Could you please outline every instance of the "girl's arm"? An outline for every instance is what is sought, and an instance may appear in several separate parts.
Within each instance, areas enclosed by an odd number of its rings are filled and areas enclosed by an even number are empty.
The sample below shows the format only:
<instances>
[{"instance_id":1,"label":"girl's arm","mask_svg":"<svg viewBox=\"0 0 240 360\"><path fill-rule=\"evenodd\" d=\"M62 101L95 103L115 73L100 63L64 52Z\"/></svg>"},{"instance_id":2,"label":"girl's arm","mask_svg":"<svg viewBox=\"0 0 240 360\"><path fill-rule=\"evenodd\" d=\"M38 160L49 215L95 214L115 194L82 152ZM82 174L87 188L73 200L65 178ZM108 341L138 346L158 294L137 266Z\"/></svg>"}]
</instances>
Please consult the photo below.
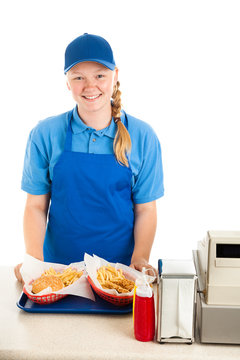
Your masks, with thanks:
<instances>
[{"instance_id":1,"label":"girl's arm","mask_svg":"<svg viewBox=\"0 0 240 360\"><path fill-rule=\"evenodd\" d=\"M28 194L25 208L24 217L24 236L26 252L30 255L40 260L43 260L43 245L46 229L48 209L49 208L50 194L38 195L34 195ZM19 264L14 268L15 275L19 281L22 281L20 270L21 264Z\"/></svg>"},{"instance_id":2,"label":"girl's arm","mask_svg":"<svg viewBox=\"0 0 240 360\"><path fill-rule=\"evenodd\" d=\"M156 275L157 271L150 265L148 263L152 246L154 239L156 231L157 223L157 216L156 201L146 203L142 204L135 204L134 210L135 216L134 234L135 244L130 267L134 268L141 271L143 267L150 268L151 270L147 272L150 275Z\"/></svg>"},{"instance_id":3,"label":"girl's arm","mask_svg":"<svg viewBox=\"0 0 240 360\"><path fill-rule=\"evenodd\" d=\"M26 252L30 255L40 260L43 260L43 244L45 236L47 220L48 209L49 207L50 193L42 195L32 195L28 194L24 215L24 236Z\"/></svg>"}]
</instances>

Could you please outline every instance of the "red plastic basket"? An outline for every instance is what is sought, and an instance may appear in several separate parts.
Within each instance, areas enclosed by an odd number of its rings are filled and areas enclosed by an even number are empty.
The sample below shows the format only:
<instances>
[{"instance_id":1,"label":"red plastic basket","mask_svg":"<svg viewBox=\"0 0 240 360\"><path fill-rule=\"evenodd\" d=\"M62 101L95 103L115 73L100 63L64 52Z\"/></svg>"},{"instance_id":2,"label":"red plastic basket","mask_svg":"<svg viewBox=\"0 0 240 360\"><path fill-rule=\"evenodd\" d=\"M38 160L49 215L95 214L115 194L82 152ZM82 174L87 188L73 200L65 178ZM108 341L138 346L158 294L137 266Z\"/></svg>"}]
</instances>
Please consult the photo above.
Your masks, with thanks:
<instances>
[{"instance_id":1,"label":"red plastic basket","mask_svg":"<svg viewBox=\"0 0 240 360\"><path fill-rule=\"evenodd\" d=\"M96 287L96 286L90 277L88 275L88 280L90 284L93 289L100 297L109 302L117 306L124 306L129 304L133 302L133 295L131 296L119 296L107 293L100 289Z\"/></svg>"},{"instance_id":2,"label":"red plastic basket","mask_svg":"<svg viewBox=\"0 0 240 360\"><path fill-rule=\"evenodd\" d=\"M67 296L67 294L58 294L52 293L45 295L31 295L26 289L24 285L23 290L23 292L27 295L29 299L36 303L41 304L49 304L57 301Z\"/></svg>"}]
</instances>

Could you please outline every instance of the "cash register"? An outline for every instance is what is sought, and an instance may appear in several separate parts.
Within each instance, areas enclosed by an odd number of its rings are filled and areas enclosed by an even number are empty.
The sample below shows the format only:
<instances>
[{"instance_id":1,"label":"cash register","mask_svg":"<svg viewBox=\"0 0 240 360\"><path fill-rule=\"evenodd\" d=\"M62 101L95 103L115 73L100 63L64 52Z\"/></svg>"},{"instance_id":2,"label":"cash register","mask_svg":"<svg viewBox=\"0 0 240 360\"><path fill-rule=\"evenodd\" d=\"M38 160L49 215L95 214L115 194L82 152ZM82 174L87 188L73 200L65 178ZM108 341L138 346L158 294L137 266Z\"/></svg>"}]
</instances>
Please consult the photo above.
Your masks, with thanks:
<instances>
[{"instance_id":1,"label":"cash register","mask_svg":"<svg viewBox=\"0 0 240 360\"><path fill-rule=\"evenodd\" d=\"M240 231L208 231L204 239L198 242L197 250L193 250L193 255L198 281L197 312L197 325L200 336L200 341L205 343L223 343L240 344Z\"/></svg>"}]
</instances>

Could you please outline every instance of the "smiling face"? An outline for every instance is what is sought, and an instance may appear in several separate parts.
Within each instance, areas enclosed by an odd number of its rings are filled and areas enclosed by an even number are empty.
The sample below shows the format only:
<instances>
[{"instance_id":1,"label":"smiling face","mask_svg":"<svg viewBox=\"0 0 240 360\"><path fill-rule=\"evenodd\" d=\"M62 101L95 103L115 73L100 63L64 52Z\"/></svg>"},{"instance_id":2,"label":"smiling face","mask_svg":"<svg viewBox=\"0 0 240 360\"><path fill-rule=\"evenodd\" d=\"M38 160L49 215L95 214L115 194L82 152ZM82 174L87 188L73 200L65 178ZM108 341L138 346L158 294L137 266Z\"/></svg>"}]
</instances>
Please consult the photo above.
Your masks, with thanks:
<instances>
[{"instance_id":1,"label":"smiling face","mask_svg":"<svg viewBox=\"0 0 240 360\"><path fill-rule=\"evenodd\" d=\"M108 112L111 107L111 97L113 92L113 88L117 81L118 77L118 70L117 68L113 71L98 63L94 62L83 62L77 64L73 67L67 72L67 84L68 88L72 93L72 95L82 113L86 114L94 112Z\"/></svg>"}]
</instances>

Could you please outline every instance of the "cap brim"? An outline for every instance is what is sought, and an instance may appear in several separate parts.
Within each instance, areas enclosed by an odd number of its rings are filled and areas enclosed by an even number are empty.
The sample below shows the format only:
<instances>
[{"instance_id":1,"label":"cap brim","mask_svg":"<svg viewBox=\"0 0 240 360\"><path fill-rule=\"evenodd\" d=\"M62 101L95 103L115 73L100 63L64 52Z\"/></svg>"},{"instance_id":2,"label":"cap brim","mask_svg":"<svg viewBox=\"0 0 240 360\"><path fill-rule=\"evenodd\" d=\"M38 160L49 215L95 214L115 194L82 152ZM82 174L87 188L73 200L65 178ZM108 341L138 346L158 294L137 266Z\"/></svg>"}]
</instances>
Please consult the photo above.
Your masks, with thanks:
<instances>
[{"instance_id":1,"label":"cap brim","mask_svg":"<svg viewBox=\"0 0 240 360\"><path fill-rule=\"evenodd\" d=\"M115 69L115 65L111 63L107 62L103 60L93 59L82 59L84 60L77 61L69 66L65 69L64 70L64 74L65 74L74 66L79 63L86 62L95 62L101 64L106 67L113 71Z\"/></svg>"}]
</instances>

